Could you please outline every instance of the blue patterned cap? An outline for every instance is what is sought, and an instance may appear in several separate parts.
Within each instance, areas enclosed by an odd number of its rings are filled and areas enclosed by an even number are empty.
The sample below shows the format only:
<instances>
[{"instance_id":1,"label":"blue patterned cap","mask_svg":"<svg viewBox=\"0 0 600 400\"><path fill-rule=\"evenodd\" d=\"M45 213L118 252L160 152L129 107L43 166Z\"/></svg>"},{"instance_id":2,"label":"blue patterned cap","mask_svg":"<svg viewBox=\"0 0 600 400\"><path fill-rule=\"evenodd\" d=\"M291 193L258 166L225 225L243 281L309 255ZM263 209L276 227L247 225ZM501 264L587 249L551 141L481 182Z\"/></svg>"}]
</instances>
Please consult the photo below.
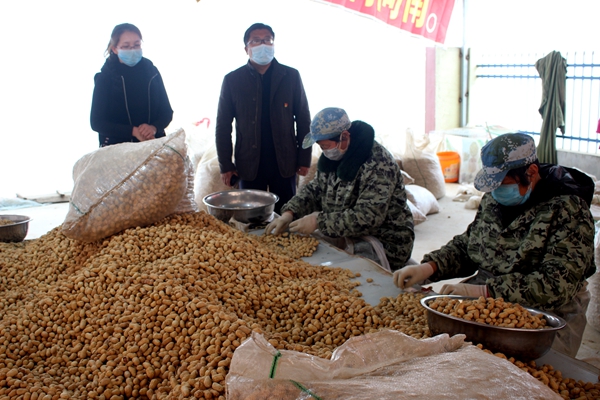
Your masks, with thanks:
<instances>
[{"instance_id":1,"label":"blue patterned cap","mask_svg":"<svg viewBox=\"0 0 600 400\"><path fill-rule=\"evenodd\" d=\"M331 139L337 137L344 131L350 129L351 123L348 116L344 110L340 108L325 108L316 114L311 123L309 134L306 135L302 144L302 148L305 149L311 146L317 141Z\"/></svg>"},{"instance_id":2,"label":"blue patterned cap","mask_svg":"<svg viewBox=\"0 0 600 400\"><path fill-rule=\"evenodd\" d=\"M481 150L481 158L483 167L478 173L474 181L475 188L483 192L491 192L500 186L509 170L525 166L530 164L537 160L536 150L534 141L532 137L526 134L520 133L509 133L498 136L487 143Z\"/></svg>"}]
</instances>

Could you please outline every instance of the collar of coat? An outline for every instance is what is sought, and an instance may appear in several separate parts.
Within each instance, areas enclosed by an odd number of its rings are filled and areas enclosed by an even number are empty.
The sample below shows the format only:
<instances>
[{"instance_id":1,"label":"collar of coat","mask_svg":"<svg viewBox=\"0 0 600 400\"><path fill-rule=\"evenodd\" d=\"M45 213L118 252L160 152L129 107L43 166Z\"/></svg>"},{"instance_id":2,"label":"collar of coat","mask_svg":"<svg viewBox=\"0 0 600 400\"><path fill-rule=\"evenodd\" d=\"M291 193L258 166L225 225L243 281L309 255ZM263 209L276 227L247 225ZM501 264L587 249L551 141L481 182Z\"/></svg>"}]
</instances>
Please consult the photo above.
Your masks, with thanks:
<instances>
[{"instance_id":1,"label":"collar of coat","mask_svg":"<svg viewBox=\"0 0 600 400\"><path fill-rule=\"evenodd\" d=\"M323 155L319 158L317 167L318 171L326 173L335 172L338 178L345 181L350 181L354 180L360 168L371 155L374 141L374 130L372 126L362 121L353 121L348 131L350 132L350 144L346 153L342 159L338 161L334 161L329 159Z\"/></svg>"},{"instance_id":2,"label":"collar of coat","mask_svg":"<svg viewBox=\"0 0 600 400\"><path fill-rule=\"evenodd\" d=\"M269 69L278 70L280 65L282 65L275 59L277 58L273 58L269 67ZM250 59L248 59L246 66L249 68L251 72L258 74L258 72L251 62L250 63Z\"/></svg>"},{"instance_id":3,"label":"collar of coat","mask_svg":"<svg viewBox=\"0 0 600 400\"><path fill-rule=\"evenodd\" d=\"M125 65L119 62L118 56L113 53L112 52L110 57L106 59L105 63L101 69L102 72L106 72L115 73L121 76L121 72L130 72L139 74L140 73L146 73L149 75L154 75L156 69L153 64L150 60L143 57L135 66L131 67Z\"/></svg>"}]
</instances>

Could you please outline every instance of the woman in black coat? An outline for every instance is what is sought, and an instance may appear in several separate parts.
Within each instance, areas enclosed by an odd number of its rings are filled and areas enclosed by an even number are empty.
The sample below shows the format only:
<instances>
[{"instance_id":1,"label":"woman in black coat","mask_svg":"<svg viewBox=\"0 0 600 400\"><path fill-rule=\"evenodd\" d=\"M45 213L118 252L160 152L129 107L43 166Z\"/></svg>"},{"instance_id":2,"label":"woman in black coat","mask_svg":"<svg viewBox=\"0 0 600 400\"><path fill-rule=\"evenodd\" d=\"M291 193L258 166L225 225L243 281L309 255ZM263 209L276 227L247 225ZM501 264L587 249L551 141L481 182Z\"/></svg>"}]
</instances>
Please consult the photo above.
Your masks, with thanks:
<instances>
[{"instance_id":1,"label":"woman in black coat","mask_svg":"<svg viewBox=\"0 0 600 400\"><path fill-rule=\"evenodd\" d=\"M98 133L100 147L126 142L139 142L165 136L165 129L172 120L173 112L160 73L150 60L143 58L141 46L142 36L138 28L131 24L125 23L116 26L113 30L106 52L108 57L100 72L95 75L95 86L93 94L90 120L92 129Z\"/></svg>"}]
</instances>

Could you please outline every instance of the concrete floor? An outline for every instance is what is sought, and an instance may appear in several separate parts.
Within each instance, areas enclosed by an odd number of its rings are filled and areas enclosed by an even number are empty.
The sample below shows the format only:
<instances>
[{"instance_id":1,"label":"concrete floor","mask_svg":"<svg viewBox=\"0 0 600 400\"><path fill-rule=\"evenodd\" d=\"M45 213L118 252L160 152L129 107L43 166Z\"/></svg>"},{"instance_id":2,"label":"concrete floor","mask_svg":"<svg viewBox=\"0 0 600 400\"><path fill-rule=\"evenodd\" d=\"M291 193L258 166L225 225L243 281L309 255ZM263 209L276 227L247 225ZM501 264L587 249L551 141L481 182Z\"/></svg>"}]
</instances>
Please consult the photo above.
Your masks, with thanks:
<instances>
[{"instance_id":1,"label":"concrete floor","mask_svg":"<svg viewBox=\"0 0 600 400\"><path fill-rule=\"evenodd\" d=\"M415 227L416 239L412 255L415 260L420 261L423 255L430 251L437 249L446 243L455 235L464 232L475 215L475 210L467 209L464 202L453 201L460 187L458 184L446 184L446 196L438 200L440 207L440 213L427 215L427 220ZM26 239L28 240L40 237L63 222L68 211L68 203L55 203L41 206L0 211L0 215L5 214L13 214L26 215L32 218ZM583 341L576 358L587 362L600 369L600 333L588 325L584 333ZM439 289L444 282L439 282L434 285L434 290Z\"/></svg>"}]
</instances>

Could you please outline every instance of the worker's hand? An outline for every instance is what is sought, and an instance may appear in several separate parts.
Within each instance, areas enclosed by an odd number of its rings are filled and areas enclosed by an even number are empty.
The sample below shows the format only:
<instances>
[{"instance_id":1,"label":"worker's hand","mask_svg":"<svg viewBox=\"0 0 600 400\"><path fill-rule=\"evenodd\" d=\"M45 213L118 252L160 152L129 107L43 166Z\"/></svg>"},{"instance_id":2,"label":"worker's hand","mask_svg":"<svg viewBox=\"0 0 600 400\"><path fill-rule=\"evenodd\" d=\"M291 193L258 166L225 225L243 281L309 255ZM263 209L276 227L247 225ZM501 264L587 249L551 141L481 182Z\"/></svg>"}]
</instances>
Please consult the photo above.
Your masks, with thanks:
<instances>
[{"instance_id":1,"label":"worker's hand","mask_svg":"<svg viewBox=\"0 0 600 400\"><path fill-rule=\"evenodd\" d=\"M317 220L317 216L320 212L315 212L290 223L289 228L290 232L299 233L303 234L308 235L315 231L318 227Z\"/></svg>"},{"instance_id":2,"label":"worker's hand","mask_svg":"<svg viewBox=\"0 0 600 400\"><path fill-rule=\"evenodd\" d=\"M309 167L301 166L299 168L298 166L297 173L298 175L305 176L307 175L309 171Z\"/></svg>"},{"instance_id":3,"label":"worker's hand","mask_svg":"<svg viewBox=\"0 0 600 400\"><path fill-rule=\"evenodd\" d=\"M279 234L284 232L289 226L293 219L293 214L289 211L285 211L281 217L275 219L270 223L266 227L264 233L267 234Z\"/></svg>"},{"instance_id":4,"label":"worker's hand","mask_svg":"<svg viewBox=\"0 0 600 400\"><path fill-rule=\"evenodd\" d=\"M425 263L423 264L406 266L397 271L395 271L393 276L394 284L401 289L403 289L411 287L415 284L421 283L431 276L435 271L433 266L429 263Z\"/></svg>"},{"instance_id":5,"label":"worker's hand","mask_svg":"<svg viewBox=\"0 0 600 400\"><path fill-rule=\"evenodd\" d=\"M221 179L224 185L229 186L227 187L231 187L234 185L231 185L231 178L234 174L235 176L235 171L227 171L229 172L221 173Z\"/></svg>"},{"instance_id":6,"label":"worker's hand","mask_svg":"<svg viewBox=\"0 0 600 400\"><path fill-rule=\"evenodd\" d=\"M138 129L140 134L144 139L145 140L150 140L155 138L155 135L157 131L156 127L152 125L146 124L142 124L138 126Z\"/></svg>"},{"instance_id":7,"label":"worker's hand","mask_svg":"<svg viewBox=\"0 0 600 400\"><path fill-rule=\"evenodd\" d=\"M486 298L489 296L486 285L477 285L462 283L456 284L444 284L440 290L440 294L447 295L456 295L470 297L476 297L478 298L482 296Z\"/></svg>"}]
</instances>

